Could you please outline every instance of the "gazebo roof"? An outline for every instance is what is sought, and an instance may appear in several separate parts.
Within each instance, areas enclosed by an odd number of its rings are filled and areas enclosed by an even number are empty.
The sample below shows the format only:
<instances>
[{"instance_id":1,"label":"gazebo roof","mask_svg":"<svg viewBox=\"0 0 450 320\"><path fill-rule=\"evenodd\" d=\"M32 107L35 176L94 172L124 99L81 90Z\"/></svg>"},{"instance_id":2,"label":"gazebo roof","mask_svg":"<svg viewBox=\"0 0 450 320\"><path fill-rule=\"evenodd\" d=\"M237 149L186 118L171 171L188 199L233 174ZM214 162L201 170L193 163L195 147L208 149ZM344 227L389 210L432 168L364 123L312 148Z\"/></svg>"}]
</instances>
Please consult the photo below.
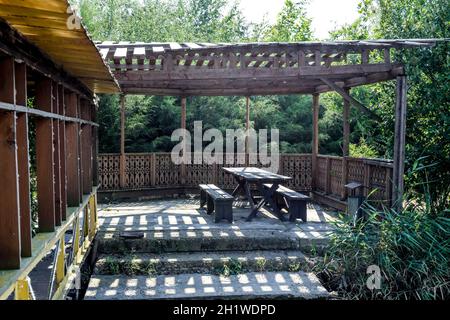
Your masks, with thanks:
<instances>
[{"instance_id":1,"label":"gazebo roof","mask_svg":"<svg viewBox=\"0 0 450 320\"><path fill-rule=\"evenodd\" d=\"M215 96L237 95L304 94L317 93L353 87L392 79L404 73L402 65L391 61L391 49L433 46L439 40L431 39L408 39L406 40L383 40L277 43L153 43L105 42L96 44L103 57L109 64L124 93L134 94L190 96L194 95Z\"/></svg>"}]
</instances>

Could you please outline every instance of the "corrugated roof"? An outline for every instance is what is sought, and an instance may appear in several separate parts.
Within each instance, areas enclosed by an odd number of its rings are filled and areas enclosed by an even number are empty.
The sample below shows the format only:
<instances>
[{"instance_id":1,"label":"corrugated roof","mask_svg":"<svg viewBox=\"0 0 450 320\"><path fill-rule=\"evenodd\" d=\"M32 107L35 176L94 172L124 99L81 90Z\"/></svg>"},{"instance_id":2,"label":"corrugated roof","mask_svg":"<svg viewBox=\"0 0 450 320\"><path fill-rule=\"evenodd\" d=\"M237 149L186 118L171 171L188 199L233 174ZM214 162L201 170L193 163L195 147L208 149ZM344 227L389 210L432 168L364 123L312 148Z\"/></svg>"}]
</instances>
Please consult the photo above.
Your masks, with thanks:
<instances>
[{"instance_id":1,"label":"corrugated roof","mask_svg":"<svg viewBox=\"0 0 450 320\"><path fill-rule=\"evenodd\" d=\"M0 0L0 16L6 20L9 24L48 55L53 61L82 82L94 93L113 93L121 91L109 68L105 63L95 45L82 25L78 29L75 20L70 20L73 15L67 0L14 0Z\"/></svg>"}]
</instances>

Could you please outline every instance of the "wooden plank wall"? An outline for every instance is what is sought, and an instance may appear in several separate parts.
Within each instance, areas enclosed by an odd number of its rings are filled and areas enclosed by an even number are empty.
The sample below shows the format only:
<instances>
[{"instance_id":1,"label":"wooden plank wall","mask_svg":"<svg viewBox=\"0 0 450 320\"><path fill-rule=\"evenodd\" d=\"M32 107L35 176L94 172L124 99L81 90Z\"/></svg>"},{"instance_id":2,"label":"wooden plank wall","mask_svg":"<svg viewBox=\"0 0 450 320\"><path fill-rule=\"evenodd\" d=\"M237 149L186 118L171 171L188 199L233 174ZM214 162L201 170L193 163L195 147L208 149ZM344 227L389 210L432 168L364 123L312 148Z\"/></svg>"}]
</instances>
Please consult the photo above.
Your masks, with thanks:
<instances>
[{"instance_id":1,"label":"wooden plank wall","mask_svg":"<svg viewBox=\"0 0 450 320\"><path fill-rule=\"evenodd\" d=\"M93 100L81 99L80 95L71 90L69 85L57 81L50 75L40 74L36 69L32 71L24 62L19 62L12 56L0 53L0 179L4 187L0 193L0 270L21 268L21 257L31 257L38 253L32 251L32 219L30 189L30 145L29 138L31 121L35 123L35 137L38 216L38 232L53 232L67 220L67 207L80 207L82 194L90 194L93 189L97 134L96 124L92 121L97 116ZM34 92L34 106L27 108L28 92Z\"/></svg>"}]
</instances>

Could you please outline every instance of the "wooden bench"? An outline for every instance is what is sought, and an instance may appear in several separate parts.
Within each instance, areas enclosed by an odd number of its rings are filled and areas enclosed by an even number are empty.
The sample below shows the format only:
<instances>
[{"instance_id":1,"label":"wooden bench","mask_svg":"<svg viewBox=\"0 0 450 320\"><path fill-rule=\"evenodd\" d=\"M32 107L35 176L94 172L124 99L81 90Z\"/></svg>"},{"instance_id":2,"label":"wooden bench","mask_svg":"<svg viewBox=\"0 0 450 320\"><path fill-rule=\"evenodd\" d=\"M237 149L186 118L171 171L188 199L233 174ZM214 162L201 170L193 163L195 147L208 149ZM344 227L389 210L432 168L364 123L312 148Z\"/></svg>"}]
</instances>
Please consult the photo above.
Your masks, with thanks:
<instances>
[{"instance_id":1,"label":"wooden bench","mask_svg":"<svg viewBox=\"0 0 450 320\"><path fill-rule=\"evenodd\" d=\"M200 191L200 209L207 203L207 214L211 214L215 210L215 223L217 223L224 219L231 223L233 222L232 206L234 199L232 196L218 187L212 184L203 185L199 185Z\"/></svg>"},{"instance_id":2,"label":"wooden bench","mask_svg":"<svg viewBox=\"0 0 450 320\"><path fill-rule=\"evenodd\" d=\"M297 219L301 219L305 222L307 222L307 204L311 201L310 197L280 185L275 192L275 201L280 209L285 208L288 210L289 215L289 219L292 223ZM273 186L270 184L266 184L263 186L267 189Z\"/></svg>"}]
</instances>

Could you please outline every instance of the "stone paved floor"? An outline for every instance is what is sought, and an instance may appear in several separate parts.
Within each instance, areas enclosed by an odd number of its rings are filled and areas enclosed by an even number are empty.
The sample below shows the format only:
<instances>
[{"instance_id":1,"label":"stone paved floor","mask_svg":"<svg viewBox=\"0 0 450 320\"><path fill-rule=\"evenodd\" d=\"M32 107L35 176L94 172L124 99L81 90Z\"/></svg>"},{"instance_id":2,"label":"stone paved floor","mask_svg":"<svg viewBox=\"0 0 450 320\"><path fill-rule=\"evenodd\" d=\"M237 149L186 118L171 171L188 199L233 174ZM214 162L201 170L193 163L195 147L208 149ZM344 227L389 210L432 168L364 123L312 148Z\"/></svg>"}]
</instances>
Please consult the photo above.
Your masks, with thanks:
<instances>
[{"instance_id":1,"label":"stone paved floor","mask_svg":"<svg viewBox=\"0 0 450 320\"><path fill-rule=\"evenodd\" d=\"M216 275L186 274L171 276L160 275L156 276L96 276L92 278L85 296L85 300L103 300L130 299L134 300L153 299L217 299L234 298L271 299L280 297L287 298L315 299L320 298L328 298L330 295L320 283L316 276L311 273L299 272L295 273L285 272L268 272L264 273L250 273L230 276L228 277Z\"/></svg>"},{"instance_id":2,"label":"stone paved floor","mask_svg":"<svg viewBox=\"0 0 450 320\"><path fill-rule=\"evenodd\" d=\"M179 199L181 200L164 200L141 202L110 204L99 205L99 231L107 233L128 232L140 231L144 232L149 231L153 232L156 238L159 234L170 232L174 237L181 236L194 237L226 236L230 234L246 236L250 237L252 232L268 230L295 233L299 236L312 237L322 237L333 229L330 223L336 219L336 212L324 209L317 204L309 204L307 212L308 222L304 223L300 220L294 223L281 221L268 210L263 209L253 221L249 222L245 221L250 209L245 203L235 202L233 209L235 223L231 224L226 222L214 223L214 215L206 215L205 209L200 209L198 200Z\"/></svg>"},{"instance_id":3,"label":"stone paved floor","mask_svg":"<svg viewBox=\"0 0 450 320\"><path fill-rule=\"evenodd\" d=\"M199 201L194 199L174 199L129 203L105 204L99 206L99 252L104 264L116 257L113 267L125 263L139 264L139 261L152 261L155 271L150 274L120 274L103 272L99 264L91 278L85 299L210 299L259 298L263 299L282 298L310 299L330 297L314 274L308 271L308 260L302 253L324 246L333 230L331 222L336 219L336 213L325 209L316 204L309 204L308 209L308 222L282 222L265 208L251 223L245 220L250 211L247 203L235 201L233 209L234 223L223 222L214 223L214 215L207 215L205 209L199 209ZM223 275L214 271L215 264L222 266L231 260L241 262L238 274ZM249 259L262 259L273 268L258 273L258 263L240 259L245 256ZM295 256L302 268L296 272L290 269L291 259ZM161 272L165 265L168 270Z\"/></svg>"}]
</instances>

